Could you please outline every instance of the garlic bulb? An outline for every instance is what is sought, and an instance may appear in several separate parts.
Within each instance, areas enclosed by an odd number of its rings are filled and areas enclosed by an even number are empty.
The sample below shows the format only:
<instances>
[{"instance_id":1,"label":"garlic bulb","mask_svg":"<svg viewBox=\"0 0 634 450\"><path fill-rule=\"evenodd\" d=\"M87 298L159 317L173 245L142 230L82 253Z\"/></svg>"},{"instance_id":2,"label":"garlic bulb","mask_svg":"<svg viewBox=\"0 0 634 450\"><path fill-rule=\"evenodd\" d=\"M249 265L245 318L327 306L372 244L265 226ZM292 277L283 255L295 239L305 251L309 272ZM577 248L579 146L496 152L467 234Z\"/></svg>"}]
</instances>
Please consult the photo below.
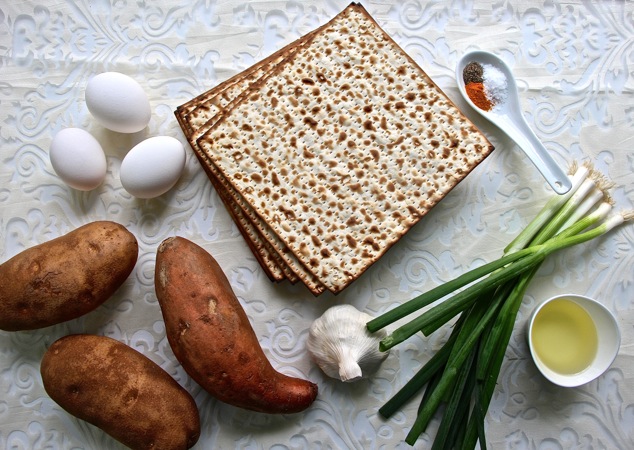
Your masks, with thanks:
<instances>
[{"instance_id":1,"label":"garlic bulb","mask_svg":"<svg viewBox=\"0 0 634 450\"><path fill-rule=\"evenodd\" d=\"M339 305L330 308L319 318L314 321L310 328L307 343L308 350L312 358L324 373L329 376L347 382L355 381L376 371L389 353L379 351L379 342L386 334L385 329L375 333L370 333L366 327L366 323L374 317L357 310L353 305Z\"/></svg>"}]
</instances>

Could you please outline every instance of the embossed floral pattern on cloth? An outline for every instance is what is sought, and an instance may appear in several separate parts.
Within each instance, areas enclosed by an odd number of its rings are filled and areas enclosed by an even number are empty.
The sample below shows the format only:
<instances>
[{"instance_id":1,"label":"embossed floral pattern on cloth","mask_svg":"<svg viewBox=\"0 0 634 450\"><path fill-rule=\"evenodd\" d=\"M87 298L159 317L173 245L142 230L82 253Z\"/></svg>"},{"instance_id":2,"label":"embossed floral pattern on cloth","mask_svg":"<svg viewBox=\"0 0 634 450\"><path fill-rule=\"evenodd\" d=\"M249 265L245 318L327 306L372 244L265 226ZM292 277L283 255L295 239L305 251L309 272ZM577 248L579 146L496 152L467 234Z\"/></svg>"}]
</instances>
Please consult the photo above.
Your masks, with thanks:
<instances>
[{"instance_id":1,"label":"embossed floral pattern on cloth","mask_svg":"<svg viewBox=\"0 0 634 450\"><path fill-rule=\"evenodd\" d=\"M139 260L129 279L103 306L77 320L30 332L0 332L0 448L121 449L109 436L64 412L44 393L39 372L40 359L50 344L66 334L85 332L107 335L128 344L160 365L195 397L204 427L197 449L411 448L402 442L415 418L418 401L411 402L401 415L386 421L377 416L377 409L404 384L445 340L450 330L442 329L427 338L418 335L390 354L374 377L347 386L325 376L309 358L305 347L309 325L335 302L351 304L373 316L501 254L502 249L534 215L552 192L521 151L461 101L454 80L455 63L466 50L485 49L503 57L518 79L522 108L530 124L560 164L588 159L617 184L613 195L623 208L634 208L634 155L631 144L634 99L633 2L476 1L447 3L416 0L362 2L371 15L486 135L497 149L359 279L337 297L328 292L317 302L303 286L270 283L193 154L189 152L184 175L170 192L152 200L137 200L125 192L119 180L119 167L125 153L146 136L169 135L188 143L172 113L178 106L239 73L332 19L349 1L259 1L161 0L145 2L6 0L0 8L0 263L28 247L59 236L93 220L114 220L128 227L139 240ZM634 235L631 227L625 227L594 244L571 249L546 262L525 297L486 423L490 448L634 448ZM171 354L153 287L155 252L162 239L178 234L192 240L211 252L225 270L270 360L277 370L319 383L319 398L306 413L285 418L242 411L213 400L190 379ZM538 302L563 291L594 296L617 315L623 336L620 353L607 373L586 386L562 390L545 381L531 362L523 331L528 317ZM84 91L88 78L103 71L118 71L135 78L149 96L153 114L146 131L123 136L98 127L85 106ZM104 183L93 191L79 192L68 187L54 174L47 151L55 132L70 126L86 129L100 142L107 156L108 169ZM421 447L429 446L432 435L420 439Z\"/></svg>"}]
</instances>

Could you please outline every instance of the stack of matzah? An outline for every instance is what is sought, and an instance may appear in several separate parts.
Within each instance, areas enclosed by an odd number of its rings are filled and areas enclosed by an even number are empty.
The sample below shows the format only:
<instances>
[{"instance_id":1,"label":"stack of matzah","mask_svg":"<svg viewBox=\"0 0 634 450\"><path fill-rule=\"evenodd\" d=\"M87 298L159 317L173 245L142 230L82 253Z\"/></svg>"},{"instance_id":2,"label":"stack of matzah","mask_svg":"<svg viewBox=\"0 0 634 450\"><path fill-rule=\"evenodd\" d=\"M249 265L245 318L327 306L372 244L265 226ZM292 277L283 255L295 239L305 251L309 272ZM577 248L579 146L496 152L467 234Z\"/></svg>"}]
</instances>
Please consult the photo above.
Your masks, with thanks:
<instances>
[{"instance_id":1,"label":"stack of matzah","mask_svg":"<svg viewBox=\"0 0 634 450\"><path fill-rule=\"evenodd\" d=\"M494 149L490 144L411 58L375 23L362 6L353 3L328 23L247 70L180 106L175 113L203 167L270 279L301 281L316 295L328 290L337 294L356 279Z\"/></svg>"}]
</instances>

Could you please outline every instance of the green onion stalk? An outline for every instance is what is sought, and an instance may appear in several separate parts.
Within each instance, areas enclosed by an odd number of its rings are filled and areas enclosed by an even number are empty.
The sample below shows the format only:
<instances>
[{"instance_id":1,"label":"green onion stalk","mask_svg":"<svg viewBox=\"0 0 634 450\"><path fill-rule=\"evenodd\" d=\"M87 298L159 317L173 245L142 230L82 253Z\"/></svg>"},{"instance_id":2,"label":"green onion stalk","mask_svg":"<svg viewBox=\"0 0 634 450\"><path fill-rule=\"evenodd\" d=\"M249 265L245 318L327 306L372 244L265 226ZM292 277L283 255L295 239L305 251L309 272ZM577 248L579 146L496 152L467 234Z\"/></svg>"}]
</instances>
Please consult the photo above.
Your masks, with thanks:
<instances>
[{"instance_id":1,"label":"green onion stalk","mask_svg":"<svg viewBox=\"0 0 634 450\"><path fill-rule=\"evenodd\" d=\"M608 192L612 184L588 164L579 166L574 162L569 172L573 187L568 193L551 197L537 215L505 249L503 255L498 259L467 272L414 298L375 318L367 323L367 330L375 332L432 304L429 309L393 331L380 342L379 349L385 352L421 331L426 336L449 324L457 317L451 335L445 343L402 388L378 410L387 419L425 388L415 421L404 441L413 446L444 404L439 426L432 449L437 450L454 448L473 449L479 440L481 449L486 449L484 421L514 328L517 315L527 289L542 263L551 254L572 246L584 243L603 235L619 225L634 219L632 211L612 213L614 203Z\"/></svg>"}]
</instances>

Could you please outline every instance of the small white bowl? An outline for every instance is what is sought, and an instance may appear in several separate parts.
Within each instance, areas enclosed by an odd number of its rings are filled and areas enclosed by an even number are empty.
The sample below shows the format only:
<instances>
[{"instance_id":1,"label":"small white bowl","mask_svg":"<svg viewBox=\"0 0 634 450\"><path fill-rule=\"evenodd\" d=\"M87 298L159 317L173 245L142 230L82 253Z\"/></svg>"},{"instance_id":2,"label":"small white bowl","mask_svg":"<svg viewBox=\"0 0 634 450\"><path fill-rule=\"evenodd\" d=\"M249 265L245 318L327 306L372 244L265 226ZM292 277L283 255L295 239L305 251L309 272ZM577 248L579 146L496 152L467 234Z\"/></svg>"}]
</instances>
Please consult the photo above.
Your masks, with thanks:
<instances>
[{"instance_id":1,"label":"small white bowl","mask_svg":"<svg viewBox=\"0 0 634 450\"><path fill-rule=\"evenodd\" d=\"M604 306L595 300L584 296L572 294L564 294L550 298L538 306L532 314L528 324L528 343L533 360L540 371L547 379L556 384L565 387L576 387L587 383L595 379L608 369L616 357L620 346L621 337L617 322L612 313ZM585 369L573 374L563 374L552 369L543 362L535 350L533 343L534 322L538 315L547 304L560 299L567 299L582 307L591 317L596 328L598 342L596 356Z\"/></svg>"}]
</instances>

